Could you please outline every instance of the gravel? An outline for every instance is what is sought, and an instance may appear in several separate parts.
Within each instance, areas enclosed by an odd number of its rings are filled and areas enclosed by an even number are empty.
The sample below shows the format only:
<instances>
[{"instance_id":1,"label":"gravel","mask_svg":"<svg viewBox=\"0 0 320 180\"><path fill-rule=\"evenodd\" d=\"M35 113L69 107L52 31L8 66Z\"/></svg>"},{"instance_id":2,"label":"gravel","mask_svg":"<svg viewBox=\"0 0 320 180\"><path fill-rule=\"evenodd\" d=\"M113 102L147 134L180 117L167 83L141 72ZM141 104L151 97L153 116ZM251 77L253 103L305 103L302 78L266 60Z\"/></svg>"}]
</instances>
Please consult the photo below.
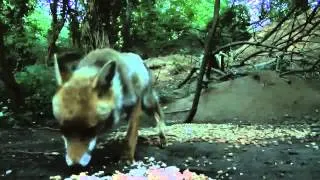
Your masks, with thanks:
<instances>
[{"instance_id":1,"label":"gravel","mask_svg":"<svg viewBox=\"0 0 320 180\"><path fill-rule=\"evenodd\" d=\"M281 126L263 125L250 125L242 126L230 124L176 124L174 125L167 126L165 132L166 132L168 145L172 144L176 142L198 142L202 141L209 142L221 142L238 144L242 145L249 144L256 144L265 145L269 143L278 144L274 139L287 140L289 141L292 138L301 139L312 134L309 125L285 125ZM139 132L139 136L144 137L147 139L151 139L157 136L157 132L155 128L142 128ZM117 132L113 132L108 136L107 140L119 140L125 138L125 131L119 131Z\"/></svg>"}]
</instances>

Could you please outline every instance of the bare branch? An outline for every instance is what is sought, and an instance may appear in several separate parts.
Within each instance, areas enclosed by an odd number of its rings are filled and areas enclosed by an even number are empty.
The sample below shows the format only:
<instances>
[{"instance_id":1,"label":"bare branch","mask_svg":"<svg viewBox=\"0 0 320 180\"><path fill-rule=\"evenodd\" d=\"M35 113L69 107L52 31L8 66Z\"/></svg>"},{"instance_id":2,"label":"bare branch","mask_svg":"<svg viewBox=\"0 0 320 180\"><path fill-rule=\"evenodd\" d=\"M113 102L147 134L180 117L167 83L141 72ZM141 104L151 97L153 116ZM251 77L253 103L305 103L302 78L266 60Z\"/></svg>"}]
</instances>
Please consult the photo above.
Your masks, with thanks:
<instances>
[{"instance_id":1,"label":"bare branch","mask_svg":"<svg viewBox=\"0 0 320 180\"><path fill-rule=\"evenodd\" d=\"M311 72L315 70L317 66L320 62L320 57L319 55L318 59L310 68L306 69L294 70L285 72L280 74L280 76L289 75L289 74L302 73Z\"/></svg>"},{"instance_id":2,"label":"bare branch","mask_svg":"<svg viewBox=\"0 0 320 180\"><path fill-rule=\"evenodd\" d=\"M214 13L212 26L208 34L208 36L206 40L205 48L205 52L202 63L201 62L199 77L198 75L198 80L195 94L193 102L192 107L185 121L187 123L191 123L197 111L198 104L200 99L201 92L203 85L203 78L205 73L206 67L207 64L210 58L211 53L210 53L213 49L217 48L213 46L217 43L213 43L215 39L214 40L214 35L216 32L218 22L219 18L220 2L220 0L215 0L214 9Z\"/></svg>"},{"instance_id":3,"label":"bare branch","mask_svg":"<svg viewBox=\"0 0 320 180\"><path fill-rule=\"evenodd\" d=\"M185 79L185 80L180 83L177 87L177 89L179 89L189 81L198 68L192 68L190 72L186 78Z\"/></svg>"}]
</instances>

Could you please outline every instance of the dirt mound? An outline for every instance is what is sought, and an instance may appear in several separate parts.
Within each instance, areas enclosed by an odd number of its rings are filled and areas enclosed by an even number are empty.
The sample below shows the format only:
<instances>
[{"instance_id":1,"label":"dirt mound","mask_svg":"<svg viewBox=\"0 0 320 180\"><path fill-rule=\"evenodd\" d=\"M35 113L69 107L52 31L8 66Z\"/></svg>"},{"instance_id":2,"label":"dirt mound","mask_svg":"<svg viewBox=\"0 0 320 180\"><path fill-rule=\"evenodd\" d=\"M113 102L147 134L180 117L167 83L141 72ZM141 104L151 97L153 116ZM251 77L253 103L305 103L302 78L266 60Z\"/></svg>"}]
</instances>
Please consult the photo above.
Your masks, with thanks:
<instances>
[{"instance_id":1,"label":"dirt mound","mask_svg":"<svg viewBox=\"0 0 320 180\"><path fill-rule=\"evenodd\" d=\"M317 121L318 119L318 109L320 109L320 95L319 88L310 81L309 82L295 77L289 77L290 82L280 78L274 71L263 71L254 73L245 77L212 85L207 89L203 91L200 100L197 113L195 117L195 122L214 122L218 123L235 121L238 123L242 122L255 123L275 123L280 121L291 121L303 119ZM167 105L165 111L167 119L172 120L178 119L183 120L191 107L194 95L193 94L187 97L176 101Z\"/></svg>"}]
</instances>

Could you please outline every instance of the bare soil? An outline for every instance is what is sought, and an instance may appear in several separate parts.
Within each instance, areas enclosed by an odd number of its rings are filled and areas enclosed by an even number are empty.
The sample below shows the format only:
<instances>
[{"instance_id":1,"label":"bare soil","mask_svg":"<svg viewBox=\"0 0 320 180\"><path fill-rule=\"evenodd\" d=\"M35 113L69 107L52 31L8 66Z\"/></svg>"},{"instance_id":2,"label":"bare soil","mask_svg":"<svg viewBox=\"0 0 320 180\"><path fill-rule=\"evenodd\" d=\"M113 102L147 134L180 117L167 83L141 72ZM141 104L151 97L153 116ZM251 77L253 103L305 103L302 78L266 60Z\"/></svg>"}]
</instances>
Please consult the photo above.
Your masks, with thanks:
<instances>
[{"instance_id":1,"label":"bare soil","mask_svg":"<svg viewBox=\"0 0 320 180\"><path fill-rule=\"evenodd\" d=\"M137 151L136 160L144 161L146 157L154 157L156 161L162 161L169 165L177 166L183 170L188 168L192 171L203 174L216 179L320 179L320 161L319 150L310 147L311 142L319 144L320 140L315 138L306 138L298 140L292 140L292 143L282 142L278 144L270 144L266 146L246 145L238 147L228 143L191 142L187 143L176 143L162 149L148 143L140 138ZM63 158L63 146L59 133L43 129L27 129L21 129L1 130L0 137L1 146L0 167L1 179L49 179L49 176L61 175L63 178L82 171L86 171L92 173L104 170L106 174L112 174L116 170L122 170L125 165L121 163L117 164L117 157L119 150L119 144L115 142L111 142L104 144L102 149L97 149L94 153L94 157L88 169L68 169Z\"/></svg>"}]
</instances>

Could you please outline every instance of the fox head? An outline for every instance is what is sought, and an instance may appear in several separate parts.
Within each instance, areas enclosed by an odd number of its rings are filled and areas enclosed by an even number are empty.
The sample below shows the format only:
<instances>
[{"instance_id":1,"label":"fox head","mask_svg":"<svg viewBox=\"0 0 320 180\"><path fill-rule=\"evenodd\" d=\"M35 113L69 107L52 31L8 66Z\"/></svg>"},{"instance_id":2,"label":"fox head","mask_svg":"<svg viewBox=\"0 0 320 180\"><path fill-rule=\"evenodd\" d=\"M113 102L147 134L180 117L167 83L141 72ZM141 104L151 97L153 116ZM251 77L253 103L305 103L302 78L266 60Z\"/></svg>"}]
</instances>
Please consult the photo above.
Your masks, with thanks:
<instances>
[{"instance_id":1,"label":"fox head","mask_svg":"<svg viewBox=\"0 0 320 180\"><path fill-rule=\"evenodd\" d=\"M75 70L74 72L68 71L67 68L60 68L56 55L54 55L54 63L56 80L58 85L58 89L52 99L53 116L58 120L65 145L66 151L65 159L68 166L79 164L83 166L87 166L91 159L91 153L96 146L97 136L102 129L112 127L113 124L117 122L119 118L115 112L117 109L117 99L120 96L115 93L119 92L121 87L117 79L117 65L115 61L106 62L102 67L92 66L85 66ZM60 70L66 70L63 72Z\"/></svg>"}]
</instances>

